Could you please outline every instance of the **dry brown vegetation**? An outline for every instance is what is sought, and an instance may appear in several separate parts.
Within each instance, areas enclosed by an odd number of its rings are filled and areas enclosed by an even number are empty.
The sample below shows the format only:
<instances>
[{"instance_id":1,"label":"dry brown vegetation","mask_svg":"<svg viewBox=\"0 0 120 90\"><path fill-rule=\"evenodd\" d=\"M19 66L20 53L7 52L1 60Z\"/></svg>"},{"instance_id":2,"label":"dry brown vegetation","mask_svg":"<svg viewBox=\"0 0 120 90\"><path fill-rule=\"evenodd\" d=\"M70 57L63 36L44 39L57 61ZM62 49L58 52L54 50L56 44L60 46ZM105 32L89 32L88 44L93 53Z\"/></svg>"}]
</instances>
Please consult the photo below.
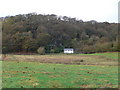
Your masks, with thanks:
<instances>
[{"instance_id":1,"label":"dry brown vegetation","mask_svg":"<svg viewBox=\"0 0 120 90\"><path fill-rule=\"evenodd\" d=\"M107 57L101 56L85 55L76 55L78 54L71 55L61 54L63 55L59 54L61 55L8 55L3 59L6 61L18 61L18 63L21 61L28 61L33 62L48 63L63 64L69 64L84 65L116 65L118 64L117 59L105 58Z\"/></svg>"}]
</instances>

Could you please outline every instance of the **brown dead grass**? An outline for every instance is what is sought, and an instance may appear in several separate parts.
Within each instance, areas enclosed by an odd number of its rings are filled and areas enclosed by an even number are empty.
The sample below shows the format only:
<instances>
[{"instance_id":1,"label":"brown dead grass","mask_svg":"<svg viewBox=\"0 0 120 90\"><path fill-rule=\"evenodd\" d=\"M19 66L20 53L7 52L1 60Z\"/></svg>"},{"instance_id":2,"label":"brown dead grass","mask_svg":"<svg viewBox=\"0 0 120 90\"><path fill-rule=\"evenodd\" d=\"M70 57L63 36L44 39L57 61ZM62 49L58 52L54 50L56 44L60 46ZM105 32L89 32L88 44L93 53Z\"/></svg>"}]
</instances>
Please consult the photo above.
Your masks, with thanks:
<instances>
[{"instance_id":1,"label":"brown dead grass","mask_svg":"<svg viewBox=\"0 0 120 90\"><path fill-rule=\"evenodd\" d=\"M28 61L33 62L48 63L63 64L69 64L84 65L117 65L117 60L115 59L107 58L103 56L92 56L88 55L90 56L85 55L87 56L83 55L85 56L75 55L7 55L6 58L3 59L6 61L18 61L19 64L19 61Z\"/></svg>"}]
</instances>

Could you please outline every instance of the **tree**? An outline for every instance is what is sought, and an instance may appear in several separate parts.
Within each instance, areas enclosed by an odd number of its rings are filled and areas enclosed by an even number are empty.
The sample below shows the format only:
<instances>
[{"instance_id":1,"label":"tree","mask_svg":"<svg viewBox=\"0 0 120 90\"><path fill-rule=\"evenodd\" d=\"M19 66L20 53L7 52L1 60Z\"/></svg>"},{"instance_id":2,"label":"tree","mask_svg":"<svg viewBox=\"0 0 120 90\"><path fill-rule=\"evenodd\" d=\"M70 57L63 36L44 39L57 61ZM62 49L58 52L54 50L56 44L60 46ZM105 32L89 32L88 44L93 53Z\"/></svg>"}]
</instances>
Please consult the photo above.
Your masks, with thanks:
<instances>
[{"instance_id":1,"label":"tree","mask_svg":"<svg viewBox=\"0 0 120 90\"><path fill-rule=\"evenodd\" d=\"M37 49L40 47L44 47L45 49L45 53L49 53L54 52L56 53L63 52L63 48L66 47L71 47L75 49L78 53L85 51L86 52L91 52L95 51L95 52L115 51L119 51L120 45L117 44L117 40L115 39L118 37L117 24L115 23L101 22L93 21L95 20L87 21L88 22L78 20L75 18L73 18L65 16L62 17L52 14L45 15L33 13L28 13L30 14L22 14L14 16L9 16L4 18L3 23L2 36L3 52L11 53L14 52L22 52L20 51L29 52L37 52Z\"/></svg>"}]
</instances>

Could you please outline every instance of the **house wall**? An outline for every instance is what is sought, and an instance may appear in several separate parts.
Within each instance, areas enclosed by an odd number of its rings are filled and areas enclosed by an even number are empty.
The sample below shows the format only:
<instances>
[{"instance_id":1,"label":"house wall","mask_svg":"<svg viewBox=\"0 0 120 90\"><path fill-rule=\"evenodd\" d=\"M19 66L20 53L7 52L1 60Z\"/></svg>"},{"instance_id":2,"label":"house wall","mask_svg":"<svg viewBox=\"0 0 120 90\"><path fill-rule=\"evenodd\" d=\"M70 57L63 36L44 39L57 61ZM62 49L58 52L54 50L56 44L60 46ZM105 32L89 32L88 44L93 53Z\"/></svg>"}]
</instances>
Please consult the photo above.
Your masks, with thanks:
<instances>
[{"instance_id":1,"label":"house wall","mask_svg":"<svg viewBox=\"0 0 120 90\"><path fill-rule=\"evenodd\" d=\"M64 53L74 53L74 51L72 50L64 50Z\"/></svg>"}]
</instances>

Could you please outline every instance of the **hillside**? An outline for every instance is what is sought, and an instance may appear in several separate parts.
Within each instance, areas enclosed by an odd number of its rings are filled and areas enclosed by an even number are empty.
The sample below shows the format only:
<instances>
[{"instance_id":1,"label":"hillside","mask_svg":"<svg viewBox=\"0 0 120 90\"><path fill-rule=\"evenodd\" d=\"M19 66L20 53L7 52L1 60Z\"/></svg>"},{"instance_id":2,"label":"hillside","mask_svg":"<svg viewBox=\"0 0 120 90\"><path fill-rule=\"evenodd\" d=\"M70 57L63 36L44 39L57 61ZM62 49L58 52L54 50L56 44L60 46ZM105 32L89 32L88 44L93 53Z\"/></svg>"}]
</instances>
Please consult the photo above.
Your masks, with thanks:
<instances>
[{"instance_id":1,"label":"hillside","mask_svg":"<svg viewBox=\"0 0 120 90\"><path fill-rule=\"evenodd\" d=\"M45 49L45 53L58 53L63 52L63 48L67 47L68 48L72 47L73 48L74 48L76 53L86 53L99 52L114 51L118 51L118 46L120 46L120 45L117 44L118 38L117 39L118 34L117 23L102 22L98 22L94 20L88 21L77 20L76 18L72 18L65 16L61 17L53 14L51 15L45 15L33 13L29 13L29 14L18 15L14 16L10 16L4 17L3 22L3 34L3 43L2 41L3 47L2 46L3 53L28 52L36 53L39 47L41 47Z\"/></svg>"}]
</instances>

